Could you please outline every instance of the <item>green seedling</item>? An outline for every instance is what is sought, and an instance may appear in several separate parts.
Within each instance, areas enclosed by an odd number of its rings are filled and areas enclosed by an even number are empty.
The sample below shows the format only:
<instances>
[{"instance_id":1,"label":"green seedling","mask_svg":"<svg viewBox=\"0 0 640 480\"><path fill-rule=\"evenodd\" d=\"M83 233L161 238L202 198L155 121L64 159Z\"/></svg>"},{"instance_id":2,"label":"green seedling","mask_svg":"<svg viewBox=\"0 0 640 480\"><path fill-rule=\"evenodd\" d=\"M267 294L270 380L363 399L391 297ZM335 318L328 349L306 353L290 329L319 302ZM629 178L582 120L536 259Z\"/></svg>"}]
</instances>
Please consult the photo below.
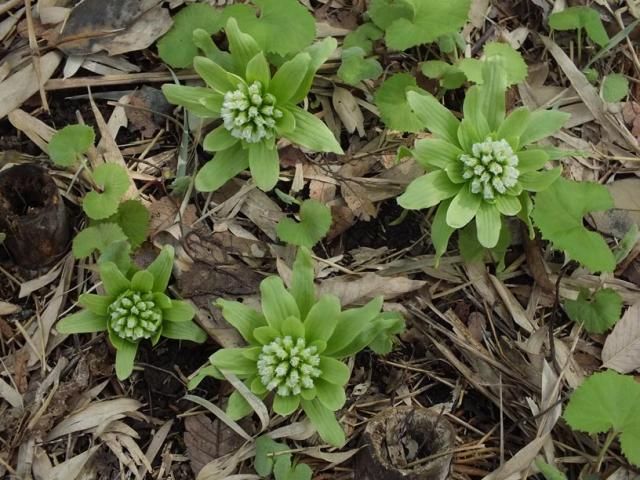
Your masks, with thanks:
<instances>
[{"instance_id":1,"label":"green seedling","mask_svg":"<svg viewBox=\"0 0 640 480\"><path fill-rule=\"evenodd\" d=\"M261 296L261 311L255 310L242 303L220 299L217 303L225 319L238 330L247 343L248 347L220 349L210 357L211 366L203 368L190 386L196 385L207 374L222 378L221 371L235 374L261 399L273 394L273 411L287 417L301 408L316 428L321 438L332 445L341 446L345 441L345 435L334 415L346 402L345 388L350 376L349 369L343 360L369 346L378 353L387 353L391 346L391 337L405 326L400 314L380 312L384 300L380 296L362 307L342 311L339 299L331 295L316 296L313 278L314 270L310 252L302 247L299 251L294 265L290 288L286 289L281 279L273 276L263 280L260 286ZM251 406L237 391L229 397L227 412L235 420L252 413Z\"/></svg>"},{"instance_id":2,"label":"green seedling","mask_svg":"<svg viewBox=\"0 0 640 480\"><path fill-rule=\"evenodd\" d=\"M261 436L256 439L256 453L254 466L257 473L264 478L268 478L272 473L275 480L311 480L313 472L309 466L303 463L292 464L292 457L291 453L286 453L289 449L286 444L276 442L267 436Z\"/></svg>"},{"instance_id":3,"label":"green seedling","mask_svg":"<svg viewBox=\"0 0 640 480\"><path fill-rule=\"evenodd\" d=\"M191 321L195 313L190 303L169 298L165 293L171 275L175 250L171 247L166 245L156 259L144 270L138 271L129 278L123 274L114 262L105 262L100 265L100 277L106 294L102 295L86 293L80 296L79 303L84 309L60 320L56 326L57 331L64 334L87 333L107 331L110 343L116 350L116 375L121 380L128 378L132 372L137 349L141 341L149 339L154 346L162 336L172 339L193 341L199 343L204 342L207 337L204 331Z\"/></svg>"},{"instance_id":4,"label":"green seedling","mask_svg":"<svg viewBox=\"0 0 640 480\"><path fill-rule=\"evenodd\" d=\"M214 158L201 169L196 178L196 188L201 191L214 191L242 171L249 168L258 187L268 191L276 185L280 170L279 157L276 143L279 138L285 138L293 143L315 151L342 153L342 149L327 126L316 116L297 106L307 95L316 71L335 48L335 40L327 39L298 54L281 66L273 76L265 55L253 37L240 31L234 18L227 21L226 32L231 54L229 72L220 64L206 57L195 57L194 66L209 88L163 85L163 91L170 102L185 107L200 116L222 120L222 124L205 137L202 148L215 153Z\"/></svg>"},{"instance_id":5,"label":"green seedling","mask_svg":"<svg viewBox=\"0 0 640 480\"><path fill-rule=\"evenodd\" d=\"M564 418L573 429L591 434L608 433L599 456L599 464L614 439L619 437L622 451L630 463L640 467L640 384L631 376L624 375L608 370L593 374L579 387L572 394L564 414Z\"/></svg>"},{"instance_id":6,"label":"green seedling","mask_svg":"<svg viewBox=\"0 0 640 480\"><path fill-rule=\"evenodd\" d=\"M554 466L549 464L540 457L535 460L536 467L540 470L546 480L567 480L566 475L559 470Z\"/></svg>"},{"instance_id":7,"label":"green seedling","mask_svg":"<svg viewBox=\"0 0 640 480\"><path fill-rule=\"evenodd\" d=\"M553 14L549 18L549 26L555 30L578 30L578 43L580 48L582 43L581 36L583 28L591 40L603 48L609 41L608 35L597 11L592 8L585 6L574 6Z\"/></svg>"},{"instance_id":8,"label":"green seedling","mask_svg":"<svg viewBox=\"0 0 640 480\"><path fill-rule=\"evenodd\" d=\"M288 218L284 218L277 224L276 231L279 239L287 243L293 245L311 248L321 240L328 232L332 222L331 209L325 205L315 200L307 200L302 203L299 214L300 221L298 222Z\"/></svg>"},{"instance_id":9,"label":"green seedling","mask_svg":"<svg viewBox=\"0 0 640 480\"><path fill-rule=\"evenodd\" d=\"M530 112L526 107L515 109L509 116L505 114L506 73L498 60L488 58L483 67L484 82L468 90L464 103L464 119L460 121L431 95L414 91L407 92L407 101L425 129L433 133L433 138L420 140L415 144L414 157L428 172L412 182L397 202L406 209L417 210L439 205L432 228L437 255L443 254L453 231L467 227L475 219L476 237L484 248L496 248L502 228L502 216L509 217L519 215L529 222L530 201L529 192L537 192L548 188L561 174L560 168L539 171L551 159L544 149L535 147L535 143L559 130L568 118L568 114L550 110Z\"/></svg>"},{"instance_id":10,"label":"green seedling","mask_svg":"<svg viewBox=\"0 0 640 480\"><path fill-rule=\"evenodd\" d=\"M576 300L566 300L564 304L564 308L567 314L572 321L583 324L586 331L590 333L601 334L612 328L621 317L623 304L622 298L615 290L606 288L599 290L592 295L583 289Z\"/></svg>"}]
</instances>

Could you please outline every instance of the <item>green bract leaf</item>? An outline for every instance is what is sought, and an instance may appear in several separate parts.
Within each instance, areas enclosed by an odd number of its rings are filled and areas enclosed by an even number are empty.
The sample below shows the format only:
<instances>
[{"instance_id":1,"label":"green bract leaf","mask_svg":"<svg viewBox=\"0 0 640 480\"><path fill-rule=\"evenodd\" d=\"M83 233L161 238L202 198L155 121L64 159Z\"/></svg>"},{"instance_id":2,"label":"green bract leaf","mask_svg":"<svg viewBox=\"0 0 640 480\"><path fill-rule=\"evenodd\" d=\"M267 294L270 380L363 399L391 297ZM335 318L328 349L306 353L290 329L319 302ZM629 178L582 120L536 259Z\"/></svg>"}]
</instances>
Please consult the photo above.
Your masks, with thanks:
<instances>
[{"instance_id":1,"label":"green bract leaf","mask_svg":"<svg viewBox=\"0 0 640 480\"><path fill-rule=\"evenodd\" d=\"M602 87L602 96L605 101L614 103L622 100L628 95L629 89L629 83L625 75L613 73L604 77Z\"/></svg>"},{"instance_id":2,"label":"green bract leaf","mask_svg":"<svg viewBox=\"0 0 640 480\"><path fill-rule=\"evenodd\" d=\"M456 32L463 26L466 21L470 6L470 0L452 0L444 2L440 0L405 0L399 3L392 0L381 0L372 2L369 13L376 24L385 30L385 40L389 47L398 50L404 50L422 44L432 42L444 35Z\"/></svg>"},{"instance_id":3,"label":"green bract leaf","mask_svg":"<svg viewBox=\"0 0 640 480\"><path fill-rule=\"evenodd\" d=\"M366 58L366 53L361 47L352 47L343 49L342 54L341 65L338 71L338 75L346 84L355 85L364 80L373 79L377 78L383 73L383 69L379 62L374 58Z\"/></svg>"},{"instance_id":4,"label":"green bract leaf","mask_svg":"<svg viewBox=\"0 0 640 480\"><path fill-rule=\"evenodd\" d=\"M283 218L278 224L276 230L279 238L283 241L293 245L302 246L310 248L320 241L328 232L332 221L331 211L327 206L314 200L307 200L302 203L299 215L300 217L300 223L288 218Z\"/></svg>"},{"instance_id":5,"label":"green bract leaf","mask_svg":"<svg viewBox=\"0 0 640 480\"><path fill-rule=\"evenodd\" d=\"M284 133L283 136L293 142L301 146L312 150L319 151L330 152L340 154L344 153L339 143L324 122L314 115L303 109L298 107L289 108L295 120L295 128L293 131Z\"/></svg>"},{"instance_id":6,"label":"green bract leaf","mask_svg":"<svg viewBox=\"0 0 640 480\"><path fill-rule=\"evenodd\" d=\"M198 49L193 40L193 31L201 28L209 34L213 34L221 29L224 23L221 11L205 3L194 3L188 5L173 17L173 26L157 43L159 56L166 63L175 68L183 68L190 67L194 58L198 53Z\"/></svg>"},{"instance_id":7,"label":"green bract leaf","mask_svg":"<svg viewBox=\"0 0 640 480\"><path fill-rule=\"evenodd\" d=\"M590 7L582 6L574 6L553 14L549 18L549 24L552 29L559 30L569 30L585 28L590 39L599 45L603 47L609 42L609 37L603 25L598 12Z\"/></svg>"},{"instance_id":8,"label":"green bract leaf","mask_svg":"<svg viewBox=\"0 0 640 480\"><path fill-rule=\"evenodd\" d=\"M127 240L127 236L119 225L112 223L103 223L96 225L85 228L74 237L72 249L74 257L79 259L88 257L96 250L101 253L105 251L109 245L118 241Z\"/></svg>"},{"instance_id":9,"label":"green bract leaf","mask_svg":"<svg viewBox=\"0 0 640 480\"><path fill-rule=\"evenodd\" d=\"M69 125L54 134L49 143L48 148L48 152L51 159L55 164L62 166L70 166L74 164L83 153L87 152L94 143L95 139L95 134L92 128L86 125Z\"/></svg>"},{"instance_id":10,"label":"green bract leaf","mask_svg":"<svg viewBox=\"0 0 640 480\"><path fill-rule=\"evenodd\" d=\"M612 430L620 435L620 441L623 453L631 463L640 466L640 421L640 384L631 376L623 375L610 370L604 372L596 373L587 379L572 395L564 413L564 417L569 425L574 429L592 434L608 432Z\"/></svg>"},{"instance_id":11,"label":"green bract leaf","mask_svg":"<svg viewBox=\"0 0 640 480\"><path fill-rule=\"evenodd\" d=\"M106 219L117 212L120 200L129 188L130 184L130 180L126 169L119 165L112 163L106 163L97 167L93 172L93 178L97 185L103 189L102 193L92 191L86 194L83 203L83 208L86 214L91 218L97 220Z\"/></svg>"},{"instance_id":12,"label":"green bract leaf","mask_svg":"<svg viewBox=\"0 0 640 480\"><path fill-rule=\"evenodd\" d=\"M302 400L301 404L303 409L309 418L323 440L334 446L340 447L344 445L346 441L345 435L343 430L335 417L334 413L323 405L317 398L310 401Z\"/></svg>"},{"instance_id":13,"label":"green bract leaf","mask_svg":"<svg viewBox=\"0 0 640 480\"><path fill-rule=\"evenodd\" d=\"M600 234L588 231L583 224L583 218L588 212L605 210L613 207L613 201L609 192L604 186L595 183L575 182L559 178L547 189L537 194L532 217L535 223L541 231L544 238L552 242L554 247L565 251L574 259L578 261L594 272L612 272L615 267L615 257Z\"/></svg>"},{"instance_id":14,"label":"green bract leaf","mask_svg":"<svg viewBox=\"0 0 640 480\"><path fill-rule=\"evenodd\" d=\"M139 344L126 341L121 341L116 347L116 358L115 367L118 380L123 380L129 377L132 373L136 354Z\"/></svg>"},{"instance_id":15,"label":"green bract leaf","mask_svg":"<svg viewBox=\"0 0 640 480\"><path fill-rule=\"evenodd\" d=\"M314 280L314 269L312 257L309 249L303 247L298 250L293 267L292 280L290 291L294 298L299 308L302 319L306 319L309 312L316 300Z\"/></svg>"},{"instance_id":16,"label":"green bract leaf","mask_svg":"<svg viewBox=\"0 0 640 480\"><path fill-rule=\"evenodd\" d=\"M612 327L620 319L623 305L622 298L614 289L600 289L591 297L587 291L581 291L577 300L565 300L564 307L566 312L570 319L577 323L582 323L589 333L603 333Z\"/></svg>"},{"instance_id":17,"label":"green bract leaf","mask_svg":"<svg viewBox=\"0 0 640 480\"><path fill-rule=\"evenodd\" d=\"M380 112L380 116L387 127L394 130L412 132L420 132L424 127L423 123L412 110L407 100L407 93L411 91L420 91L414 77L405 73L399 73L388 78L377 90L374 97L374 101Z\"/></svg>"},{"instance_id":18,"label":"green bract leaf","mask_svg":"<svg viewBox=\"0 0 640 480\"><path fill-rule=\"evenodd\" d=\"M99 315L88 310L84 310L66 317L60 320L56 325L56 330L60 333L64 334L83 333L89 333L105 331L107 328L107 316Z\"/></svg>"},{"instance_id":19,"label":"green bract leaf","mask_svg":"<svg viewBox=\"0 0 640 480\"><path fill-rule=\"evenodd\" d=\"M205 192L210 192L215 191L236 175L249 167L249 159L248 152L242 149L240 143L236 143L233 147L216 153L214 157L202 167L196 176L195 182L195 186L198 191Z\"/></svg>"},{"instance_id":20,"label":"green bract leaf","mask_svg":"<svg viewBox=\"0 0 640 480\"><path fill-rule=\"evenodd\" d=\"M222 95L210 89L202 87L193 87L171 84L164 84L162 88L163 93L170 103L187 108L190 112L199 117L206 118L218 118L223 101Z\"/></svg>"}]
</instances>

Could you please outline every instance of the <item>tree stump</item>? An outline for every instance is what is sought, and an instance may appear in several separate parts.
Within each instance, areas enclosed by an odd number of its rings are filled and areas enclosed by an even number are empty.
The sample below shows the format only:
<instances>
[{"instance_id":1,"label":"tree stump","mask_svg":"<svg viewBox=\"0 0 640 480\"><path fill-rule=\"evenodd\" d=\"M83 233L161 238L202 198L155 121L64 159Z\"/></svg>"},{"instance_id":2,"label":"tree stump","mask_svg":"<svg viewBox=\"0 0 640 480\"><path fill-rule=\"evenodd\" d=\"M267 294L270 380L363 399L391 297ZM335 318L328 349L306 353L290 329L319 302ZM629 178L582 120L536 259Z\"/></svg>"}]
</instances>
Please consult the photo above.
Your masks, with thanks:
<instances>
[{"instance_id":1,"label":"tree stump","mask_svg":"<svg viewBox=\"0 0 640 480\"><path fill-rule=\"evenodd\" d=\"M355 478L359 480L443 480L449 477L450 464L453 456L452 451L455 444L455 432L451 424L442 416L423 408L405 407L398 407L385 410L369 421L364 433L362 443L365 447L357 454L355 468Z\"/></svg>"},{"instance_id":2,"label":"tree stump","mask_svg":"<svg viewBox=\"0 0 640 480\"><path fill-rule=\"evenodd\" d=\"M56 261L68 250L71 233L68 213L54 181L42 167L32 164L20 164L0 172L0 230L6 234L4 245L16 264L29 269L44 267Z\"/></svg>"}]
</instances>

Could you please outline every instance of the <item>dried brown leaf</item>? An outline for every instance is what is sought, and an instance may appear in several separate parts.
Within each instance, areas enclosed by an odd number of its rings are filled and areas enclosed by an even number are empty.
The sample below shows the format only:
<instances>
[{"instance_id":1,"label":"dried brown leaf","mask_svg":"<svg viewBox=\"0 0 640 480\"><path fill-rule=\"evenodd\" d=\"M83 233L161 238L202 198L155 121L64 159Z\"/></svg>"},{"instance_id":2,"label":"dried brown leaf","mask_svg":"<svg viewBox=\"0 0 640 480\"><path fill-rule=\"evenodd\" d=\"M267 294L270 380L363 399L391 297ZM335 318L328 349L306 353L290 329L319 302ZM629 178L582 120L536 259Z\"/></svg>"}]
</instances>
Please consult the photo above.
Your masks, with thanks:
<instances>
[{"instance_id":1,"label":"dried brown leaf","mask_svg":"<svg viewBox=\"0 0 640 480\"><path fill-rule=\"evenodd\" d=\"M320 285L319 290L321 294L333 294L340 298L343 305L361 304L381 295L387 300L394 298L419 289L426 285L425 281L412 280L406 277L384 277L371 272L359 277L348 275L334 277L326 280Z\"/></svg>"},{"instance_id":2,"label":"dried brown leaf","mask_svg":"<svg viewBox=\"0 0 640 480\"><path fill-rule=\"evenodd\" d=\"M640 303L633 304L618 322L605 341L602 352L602 359L604 367L613 369L622 373L628 373L640 368Z\"/></svg>"},{"instance_id":3,"label":"dried brown leaf","mask_svg":"<svg viewBox=\"0 0 640 480\"><path fill-rule=\"evenodd\" d=\"M185 432L184 439L193 472L196 477L203 467L211 461L234 451L241 446L244 442L242 438L218 419L211 420L203 414L192 416L185 417Z\"/></svg>"}]
</instances>

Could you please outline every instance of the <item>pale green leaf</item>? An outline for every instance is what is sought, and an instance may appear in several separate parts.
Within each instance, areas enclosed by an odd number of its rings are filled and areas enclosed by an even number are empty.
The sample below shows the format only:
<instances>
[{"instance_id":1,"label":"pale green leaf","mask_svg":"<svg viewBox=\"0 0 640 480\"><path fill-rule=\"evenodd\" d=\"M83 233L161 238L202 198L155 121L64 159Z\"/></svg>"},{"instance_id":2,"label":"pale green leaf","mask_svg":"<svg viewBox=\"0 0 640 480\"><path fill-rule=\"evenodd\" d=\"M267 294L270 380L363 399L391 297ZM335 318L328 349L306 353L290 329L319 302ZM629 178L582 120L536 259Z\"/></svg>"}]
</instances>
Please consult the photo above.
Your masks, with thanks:
<instances>
[{"instance_id":1,"label":"pale green leaf","mask_svg":"<svg viewBox=\"0 0 640 480\"><path fill-rule=\"evenodd\" d=\"M410 108L415 114L423 125L430 131L439 137L447 141L453 145L458 145L458 130L460 123L453 114L436 99L432 95L425 92L410 90L406 95Z\"/></svg>"},{"instance_id":2,"label":"pale green leaf","mask_svg":"<svg viewBox=\"0 0 640 480\"><path fill-rule=\"evenodd\" d=\"M74 164L82 154L87 152L94 143L95 139L95 134L92 128L86 125L69 125L54 134L49 143L48 148L49 156L54 163L61 166L70 166Z\"/></svg>"},{"instance_id":3,"label":"pale green leaf","mask_svg":"<svg viewBox=\"0 0 640 480\"><path fill-rule=\"evenodd\" d=\"M480 208L478 210L476 216L476 221L477 237L480 244L486 248L494 248L498 243L500 233L502 226L500 213L495 205L492 205L486 202L481 202Z\"/></svg>"},{"instance_id":4,"label":"pale green leaf","mask_svg":"<svg viewBox=\"0 0 640 480\"><path fill-rule=\"evenodd\" d=\"M248 149L249 159L249 167L253 178L259 188L264 191L270 191L277 184L280 171L280 161L277 148L273 139L250 144Z\"/></svg>"},{"instance_id":5,"label":"pale green leaf","mask_svg":"<svg viewBox=\"0 0 640 480\"><path fill-rule=\"evenodd\" d=\"M263 315L257 311L239 302L220 299L215 303L222 310L222 314L226 321L230 323L242 336L250 344L256 342L253 333L256 328L267 325Z\"/></svg>"},{"instance_id":6,"label":"pale green leaf","mask_svg":"<svg viewBox=\"0 0 640 480\"><path fill-rule=\"evenodd\" d=\"M138 200L127 200L119 204L117 213L105 220L109 222L119 225L129 241L133 249L141 245L146 239L149 232L150 222L150 214L147 208Z\"/></svg>"},{"instance_id":7,"label":"pale green leaf","mask_svg":"<svg viewBox=\"0 0 640 480\"><path fill-rule=\"evenodd\" d=\"M595 373L574 391L564 412L564 418L573 429L593 434L613 431L620 434L620 441L623 452L629 461L635 465L640 467L640 383L636 382L632 376L620 374L611 370Z\"/></svg>"},{"instance_id":8,"label":"pale green leaf","mask_svg":"<svg viewBox=\"0 0 640 480\"><path fill-rule=\"evenodd\" d=\"M273 411L279 415L284 416L290 415L295 412L298 408L300 404L300 395L294 395L286 396L276 395L274 398L273 407Z\"/></svg>"},{"instance_id":9,"label":"pale green leaf","mask_svg":"<svg viewBox=\"0 0 640 480\"><path fill-rule=\"evenodd\" d=\"M544 476L546 480L567 480L567 477L559 470L555 467L547 463L540 457L534 461L537 467Z\"/></svg>"},{"instance_id":10,"label":"pale green leaf","mask_svg":"<svg viewBox=\"0 0 640 480\"><path fill-rule=\"evenodd\" d=\"M321 438L326 442L337 447L341 447L345 444L346 440L344 432L335 417L335 414L325 407L317 398L313 400L302 400L301 404L304 411L309 418L311 422L317 430Z\"/></svg>"},{"instance_id":11,"label":"pale green leaf","mask_svg":"<svg viewBox=\"0 0 640 480\"><path fill-rule=\"evenodd\" d=\"M621 74L614 73L604 77L602 85L602 96L605 101L614 103L622 100L629 94L629 82L625 76Z\"/></svg>"},{"instance_id":12,"label":"pale green leaf","mask_svg":"<svg viewBox=\"0 0 640 480\"><path fill-rule=\"evenodd\" d=\"M133 343L126 341L122 341L116 348L116 357L115 366L117 378L120 380L125 380L132 374L135 359L138 347L138 343Z\"/></svg>"},{"instance_id":13,"label":"pale green leaf","mask_svg":"<svg viewBox=\"0 0 640 480\"><path fill-rule=\"evenodd\" d=\"M233 17L237 19L240 29L253 37L259 46L265 51L283 56L299 52L312 43L316 33L314 16L297 0L251 0L255 6L236 4L225 8L224 13L225 18Z\"/></svg>"},{"instance_id":14,"label":"pale green leaf","mask_svg":"<svg viewBox=\"0 0 640 480\"><path fill-rule=\"evenodd\" d=\"M300 318L300 312L294 297L286 290L282 281L279 277L273 276L267 278L261 282L260 286L262 311L269 325L277 330L282 332L283 325L288 317Z\"/></svg>"},{"instance_id":15,"label":"pale green leaf","mask_svg":"<svg viewBox=\"0 0 640 480\"><path fill-rule=\"evenodd\" d=\"M170 321L163 324L162 335L164 337L177 340L185 340L197 343L202 343L206 341L208 337L205 331L193 322L189 321L185 322L172 322Z\"/></svg>"},{"instance_id":16,"label":"pale green leaf","mask_svg":"<svg viewBox=\"0 0 640 480\"><path fill-rule=\"evenodd\" d=\"M383 69L379 62L374 58L368 58L366 52L361 48L356 46L348 48L342 50L341 64L337 73L339 78L349 85L356 85L364 80L375 79L382 75Z\"/></svg>"},{"instance_id":17,"label":"pale green leaf","mask_svg":"<svg viewBox=\"0 0 640 480\"><path fill-rule=\"evenodd\" d=\"M431 240L433 243L436 253L436 267L438 266L440 259L447 249L450 238L455 229L449 226L446 221L447 212L451 201L443 201L439 206L434 217L431 227Z\"/></svg>"},{"instance_id":18,"label":"pale green leaf","mask_svg":"<svg viewBox=\"0 0 640 480\"><path fill-rule=\"evenodd\" d=\"M615 258L602 236L595 232L588 231L583 224L583 218L588 212L605 210L613 207L613 201L609 192L604 186L594 183L582 182L575 182L559 178L547 189L537 194L532 215L533 220L545 239L550 240L555 248L566 251L572 258L578 261L594 272L612 272L615 267Z\"/></svg>"},{"instance_id":19,"label":"pale green leaf","mask_svg":"<svg viewBox=\"0 0 640 480\"><path fill-rule=\"evenodd\" d=\"M356 47L360 48L365 54L370 54L373 50L373 42L382 38L384 34L384 32L372 23L364 23L354 30L345 36L342 47L345 49ZM376 1L379 5L380 2L376 0L372 4L369 8L368 12L370 15L375 6Z\"/></svg>"},{"instance_id":20,"label":"pale green leaf","mask_svg":"<svg viewBox=\"0 0 640 480\"><path fill-rule=\"evenodd\" d=\"M119 165L112 163L105 163L95 168L93 172L93 180L102 190L102 192L91 191L86 194L83 201L83 208L86 214L91 218L95 220L99 220L107 218L116 213L120 200L129 188L131 183L126 169Z\"/></svg>"},{"instance_id":21,"label":"pale green leaf","mask_svg":"<svg viewBox=\"0 0 640 480\"><path fill-rule=\"evenodd\" d=\"M464 184L456 195L452 200L446 215L446 222L451 228L458 229L463 227L469 223L475 216L481 204L481 195L472 193L470 188L470 184Z\"/></svg>"},{"instance_id":22,"label":"pale green leaf","mask_svg":"<svg viewBox=\"0 0 640 480\"><path fill-rule=\"evenodd\" d=\"M562 112L555 110L540 110L532 112L526 129L522 134L520 138L520 145L524 146L545 138L555 133L560 130L570 117L569 113Z\"/></svg>"},{"instance_id":23,"label":"pale green leaf","mask_svg":"<svg viewBox=\"0 0 640 480\"><path fill-rule=\"evenodd\" d=\"M278 443L266 435L264 435L257 438L255 444L256 451L254 468L259 475L263 477L266 477L271 474L273 467L273 454L279 452L288 450L287 444Z\"/></svg>"},{"instance_id":24,"label":"pale green leaf","mask_svg":"<svg viewBox=\"0 0 640 480\"><path fill-rule=\"evenodd\" d=\"M623 303L620 295L613 289L606 288L598 290L592 297L587 291L581 291L576 300L565 299L564 308L570 319L577 323L581 323L589 333L603 333L610 329L621 317Z\"/></svg>"},{"instance_id":25,"label":"pale green leaf","mask_svg":"<svg viewBox=\"0 0 640 480\"><path fill-rule=\"evenodd\" d=\"M201 28L211 35L221 29L223 25L221 11L205 3L194 3L188 5L177 13L173 18L173 26L157 43L159 56L164 62L175 68L183 68L190 67L194 58L198 53L198 49L193 40L193 31Z\"/></svg>"},{"instance_id":26,"label":"pale green leaf","mask_svg":"<svg viewBox=\"0 0 640 480\"><path fill-rule=\"evenodd\" d=\"M418 90L417 82L413 76L406 73L399 73L387 78L376 91L374 97L374 101L380 112L381 119L389 129L406 132L421 132L424 128L424 124L409 105L407 98L407 93L411 91Z\"/></svg>"},{"instance_id":27,"label":"pale green leaf","mask_svg":"<svg viewBox=\"0 0 640 480\"><path fill-rule=\"evenodd\" d=\"M237 84L232 81L233 76L217 63L206 57L198 56L194 58L194 68L198 74L212 90L222 95L223 95L228 91L237 89Z\"/></svg>"},{"instance_id":28,"label":"pale green leaf","mask_svg":"<svg viewBox=\"0 0 640 480\"><path fill-rule=\"evenodd\" d=\"M155 292L163 293L167 288L172 271L175 252L173 246L169 245L165 245L158 255L146 269L147 272L151 273L154 279L152 290Z\"/></svg>"},{"instance_id":29,"label":"pale green leaf","mask_svg":"<svg viewBox=\"0 0 640 480\"><path fill-rule=\"evenodd\" d=\"M194 87L171 84L166 84L162 86L162 91L168 102L172 104L181 106L187 109L196 116L203 118L218 118L220 115L220 111L223 101L223 96L208 88L202 87Z\"/></svg>"},{"instance_id":30,"label":"pale green leaf","mask_svg":"<svg viewBox=\"0 0 640 480\"><path fill-rule=\"evenodd\" d=\"M311 248L323 238L328 232L332 222L332 216L329 207L315 200L306 200L302 204L299 214L300 218L299 222L286 218L281 219L276 228L277 234L280 239L289 244Z\"/></svg>"},{"instance_id":31,"label":"pale green leaf","mask_svg":"<svg viewBox=\"0 0 640 480\"><path fill-rule=\"evenodd\" d=\"M195 182L195 186L198 191L205 192L209 192L216 191L228 181L233 178L238 174L249 167L249 159L248 152L244 151L238 142L233 147L216 153L213 158L202 167L196 176Z\"/></svg>"},{"instance_id":32,"label":"pale green leaf","mask_svg":"<svg viewBox=\"0 0 640 480\"><path fill-rule=\"evenodd\" d=\"M107 328L107 316L94 313L87 309L63 318L56 325L56 330L62 334L89 333L105 331Z\"/></svg>"},{"instance_id":33,"label":"pale green leaf","mask_svg":"<svg viewBox=\"0 0 640 480\"><path fill-rule=\"evenodd\" d=\"M497 42L488 42L484 48L484 56L488 59L496 58L500 59L502 65L506 72L507 85L513 85L518 84L524 81L528 74L528 68L521 54L507 43Z\"/></svg>"},{"instance_id":34,"label":"pale green leaf","mask_svg":"<svg viewBox=\"0 0 640 480\"><path fill-rule=\"evenodd\" d=\"M450 198L457 194L462 189L460 185L452 183L447 174L441 170L437 170L428 174L419 177L411 182L404 193L397 198L397 203L405 209L414 210L418 210L431 207L436 205L443 200Z\"/></svg>"},{"instance_id":35,"label":"pale green leaf","mask_svg":"<svg viewBox=\"0 0 640 480\"><path fill-rule=\"evenodd\" d=\"M388 47L398 50L405 50L414 46L432 42L444 35L458 31L466 23L471 1L467 0L451 0L447 1L437 0L407 0L407 3L413 7L414 13L411 17L404 16L396 19L385 28L385 39ZM388 4L392 0L386 0Z\"/></svg>"},{"instance_id":36,"label":"pale green leaf","mask_svg":"<svg viewBox=\"0 0 640 480\"><path fill-rule=\"evenodd\" d=\"M584 28L592 41L603 47L609 42L609 38L598 12L592 8L584 6L576 6L567 8L560 12L553 13L549 18L549 26L555 30L568 30Z\"/></svg>"},{"instance_id":37,"label":"pale green leaf","mask_svg":"<svg viewBox=\"0 0 640 480\"><path fill-rule=\"evenodd\" d=\"M78 233L73 239L72 250L74 257L79 259L88 257L95 251L103 252L113 243L120 241L127 240L127 236L119 225L112 223L103 223L88 227Z\"/></svg>"},{"instance_id":38,"label":"pale green leaf","mask_svg":"<svg viewBox=\"0 0 640 480\"><path fill-rule=\"evenodd\" d=\"M308 313L316 301L314 279L314 267L310 250L302 246L298 251L293 267L290 292L298 305L302 320L306 319Z\"/></svg>"},{"instance_id":39,"label":"pale green leaf","mask_svg":"<svg viewBox=\"0 0 640 480\"><path fill-rule=\"evenodd\" d=\"M296 144L316 152L330 152L340 154L344 153L340 145L331 131L322 120L309 112L298 107L293 107L288 110L293 114L295 121L295 129L291 132L287 132L283 136Z\"/></svg>"},{"instance_id":40,"label":"pale green leaf","mask_svg":"<svg viewBox=\"0 0 640 480\"><path fill-rule=\"evenodd\" d=\"M280 105L289 101L300 86L310 65L311 57L308 53L299 53L293 58L282 65L277 71L270 82L268 91L275 96Z\"/></svg>"}]
</instances>

